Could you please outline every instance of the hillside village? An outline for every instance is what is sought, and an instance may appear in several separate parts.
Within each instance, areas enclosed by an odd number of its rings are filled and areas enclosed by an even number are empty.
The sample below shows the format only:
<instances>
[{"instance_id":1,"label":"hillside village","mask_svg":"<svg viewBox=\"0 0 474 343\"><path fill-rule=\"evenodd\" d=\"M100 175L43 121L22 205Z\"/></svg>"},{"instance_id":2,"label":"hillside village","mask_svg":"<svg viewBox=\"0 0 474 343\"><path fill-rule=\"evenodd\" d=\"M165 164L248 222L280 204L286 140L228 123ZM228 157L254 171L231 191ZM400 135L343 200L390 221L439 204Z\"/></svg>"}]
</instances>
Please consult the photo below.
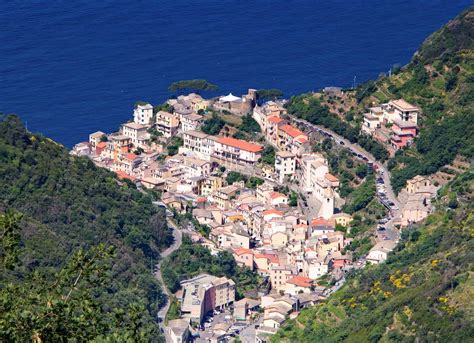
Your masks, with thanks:
<instances>
[{"instance_id":1,"label":"hillside village","mask_svg":"<svg viewBox=\"0 0 474 343\"><path fill-rule=\"evenodd\" d=\"M345 233L350 231L352 216L340 210L345 201L339 194L340 179L330 172L327 159L321 152L312 152L312 136L302 131L306 125L295 126L285 109L285 101L275 100L258 104L255 89L240 97L231 94L213 99L205 99L197 94L181 95L158 107L145 103L136 103L131 121L121 125L118 132L108 134L101 131L90 133L89 141L76 144L71 154L90 157L96 165L114 171L120 179L134 182L140 188L159 192L161 197L157 204L167 208L167 215L176 219L190 213L193 219L185 229L194 241L207 247L214 254L222 250L230 251L238 265L246 267L267 279L271 287L270 293L260 292L236 301L235 282L224 277L220 278L205 274L181 282L182 288L177 295L181 308L182 319L171 320L166 328L168 338L174 342L184 341L193 330L188 324L206 331L200 335L215 341L224 336L250 328L249 323L258 318L252 334L257 336L275 333L284 321L295 316L301 308L315 304L337 288L344 280L345 273L368 263L379 263L384 261L397 243L398 228L406 227L425 218L432 210L430 202L437 189L427 178L418 176L407 183L402 209L386 197L382 165L370 162L367 168L377 176L377 195L389 211L389 218L380 222L378 241L365 258L356 261L346 248L353 241ZM394 150L411 144L416 134L419 109L401 99L372 108L364 117L362 132L389 143ZM210 135L201 130L210 111L241 117L250 113L261 129L262 140L252 142L220 134ZM222 323L217 323L210 329L209 313L217 315L229 306L233 308L232 320L226 315ZM275 150L274 165L262 164L267 145ZM384 225L391 226L392 237L383 236ZM329 274L332 286L319 282ZM356 156L364 163L369 160L363 155ZM263 316L257 316L258 307L263 308ZM247 324L240 326L231 325L233 321ZM340 141L335 134L332 139Z\"/></svg>"}]
</instances>

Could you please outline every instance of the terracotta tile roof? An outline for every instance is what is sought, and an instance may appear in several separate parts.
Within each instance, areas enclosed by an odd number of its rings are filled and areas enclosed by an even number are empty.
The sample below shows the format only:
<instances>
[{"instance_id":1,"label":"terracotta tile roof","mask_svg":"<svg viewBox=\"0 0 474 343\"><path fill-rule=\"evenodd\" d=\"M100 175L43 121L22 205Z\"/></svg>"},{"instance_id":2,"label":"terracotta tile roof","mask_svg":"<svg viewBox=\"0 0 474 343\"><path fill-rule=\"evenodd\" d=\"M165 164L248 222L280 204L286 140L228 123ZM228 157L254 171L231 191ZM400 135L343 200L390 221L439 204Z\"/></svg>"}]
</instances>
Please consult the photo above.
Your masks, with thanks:
<instances>
[{"instance_id":1,"label":"terracotta tile roof","mask_svg":"<svg viewBox=\"0 0 474 343\"><path fill-rule=\"evenodd\" d=\"M290 125L287 124L282 126L278 129L286 133L292 137L295 138L301 136L306 136L303 132L296 128Z\"/></svg>"},{"instance_id":2,"label":"terracotta tile roof","mask_svg":"<svg viewBox=\"0 0 474 343\"><path fill-rule=\"evenodd\" d=\"M339 182L339 179L335 176L329 173L326 173L325 176L325 178L331 182Z\"/></svg>"},{"instance_id":3,"label":"terracotta tile roof","mask_svg":"<svg viewBox=\"0 0 474 343\"><path fill-rule=\"evenodd\" d=\"M298 224L293 227L295 228L307 228L307 225L305 224Z\"/></svg>"},{"instance_id":4,"label":"terracotta tile roof","mask_svg":"<svg viewBox=\"0 0 474 343\"><path fill-rule=\"evenodd\" d=\"M304 143L308 141L309 140L305 137L297 137L295 140L301 143Z\"/></svg>"},{"instance_id":5,"label":"terracotta tile roof","mask_svg":"<svg viewBox=\"0 0 474 343\"><path fill-rule=\"evenodd\" d=\"M296 276L292 278L288 280L287 279L287 283L302 287L311 287L313 283L313 280L306 277L300 276Z\"/></svg>"},{"instance_id":6,"label":"terracotta tile roof","mask_svg":"<svg viewBox=\"0 0 474 343\"><path fill-rule=\"evenodd\" d=\"M236 139L231 137L219 137L217 140L218 143L238 148L242 150L243 150L256 153L256 152L260 152L264 148L262 146L255 144L250 143L243 140Z\"/></svg>"},{"instance_id":7,"label":"terracotta tile roof","mask_svg":"<svg viewBox=\"0 0 474 343\"><path fill-rule=\"evenodd\" d=\"M274 124L278 124L284 121L282 118L276 116L272 116L267 119L268 121Z\"/></svg>"},{"instance_id":8,"label":"terracotta tile roof","mask_svg":"<svg viewBox=\"0 0 474 343\"><path fill-rule=\"evenodd\" d=\"M100 142L96 144L96 148L102 149L106 147L106 142Z\"/></svg>"},{"instance_id":9,"label":"terracotta tile roof","mask_svg":"<svg viewBox=\"0 0 474 343\"><path fill-rule=\"evenodd\" d=\"M268 260L268 261L272 263L279 264L279 260L277 256L275 255L269 254L265 254L255 253L254 256L256 258L264 258Z\"/></svg>"},{"instance_id":10,"label":"terracotta tile roof","mask_svg":"<svg viewBox=\"0 0 474 343\"><path fill-rule=\"evenodd\" d=\"M125 158L131 161L135 160L138 156L136 154L132 153L128 153L125 157L127 157Z\"/></svg>"},{"instance_id":11,"label":"terracotta tile roof","mask_svg":"<svg viewBox=\"0 0 474 343\"><path fill-rule=\"evenodd\" d=\"M327 220L322 217L318 217L320 218L316 218L311 221L311 226L331 226L331 223Z\"/></svg>"},{"instance_id":12,"label":"terracotta tile roof","mask_svg":"<svg viewBox=\"0 0 474 343\"><path fill-rule=\"evenodd\" d=\"M273 208L267 210L262 213L263 215L264 216L272 214L277 214L275 215L283 216L284 213Z\"/></svg>"},{"instance_id":13,"label":"terracotta tile roof","mask_svg":"<svg viewBox=\"0 0 474 343\"><path fill-rule=\"evenodd\" d=\"M236 248L238 249L234 249L234 253L237 255L249 254L253 254L253 251L249 249L241 248Z\"/></svg>"},{"instance_id":14,"label":"terracotta tile roof","mask_svg":"<svg viewBox=\"0 0 474 343\"><path fill-rule=\"evenodd\" d=\"M203 203L207 201L207 198L203 197L198 197L196 200L197 203Z\"/></svg>"},{"instance_id":15,"label":"terracotta tile roof","mask_svg":"<svg viewBox=\"0 0 474 343\"><path fill-rule=\"evenodd\" d=\"M128 179L132 181L136 180L136 177L131 176L126 173L122 171L117 171L116 173L119 178L122 179Z\"/></svg>"},{"instance_id":16,"label":"terracotta tile roof","mask_svg":"<svg viewBox=\"0 0 474 343\"><path fill-rule=\"evenodd\" d=\"M271 192L270 196L272 199L276 199L280 197L284 197L287 198L287 196L281 193L277 192Z\"/></svg>"}]
</instances>

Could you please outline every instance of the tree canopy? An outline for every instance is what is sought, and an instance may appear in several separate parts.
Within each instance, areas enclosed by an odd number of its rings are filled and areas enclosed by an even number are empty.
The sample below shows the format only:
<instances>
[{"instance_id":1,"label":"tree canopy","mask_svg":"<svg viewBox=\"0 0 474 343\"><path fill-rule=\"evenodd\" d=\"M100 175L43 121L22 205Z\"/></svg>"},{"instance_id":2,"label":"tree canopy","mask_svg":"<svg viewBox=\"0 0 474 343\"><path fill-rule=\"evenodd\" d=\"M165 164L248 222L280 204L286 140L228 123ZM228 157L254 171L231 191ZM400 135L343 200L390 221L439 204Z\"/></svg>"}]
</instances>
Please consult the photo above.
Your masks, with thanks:
<instances>
[{"instance_id":1,"label":"tree canopy","mask_svg":"<svg viewBox=\"0 0 474 343\"><path fill-rule=\"evenodd\" d=\"M168 90L172 92L177 91L185 90L194 91L216 91L220 88L216 85L211 83L206 80L202 79L192 79L190 80L182 80L174 82L169 85Z\"/></svg>"},{"instance_id":2,"label":"tree canopy","mask_svg":"<svg viewBox=\"0 0 474 343\"><path fill-rule=\"evenodd\" d=\"M152 273L153 264L157 261L161 250L172 242L171 230L167 226L163 211L153 206L151 197L138 191L132 183L117 180L116 174L95 166L88 158L71 156L64 147L45 137L28 132L17 116L3 116L0 120L0 213L6 213L0 219L2 242L0 254L4 268L0 275L0 323L0 341L31 341L36 334L48 341L58 341L56 333L60 332L65 337L87 341L99 336L111 337L115 334L113 320L134 321L129 316L135 316L137 332L151 332L145 336L157 340L156 310L165 300L158 283ZM13 221L9 211L22 214L21 222ZM85 268L74 287L81 265ZM67 296L72 288L71 296Z\"/></svg>"}]
</instances>

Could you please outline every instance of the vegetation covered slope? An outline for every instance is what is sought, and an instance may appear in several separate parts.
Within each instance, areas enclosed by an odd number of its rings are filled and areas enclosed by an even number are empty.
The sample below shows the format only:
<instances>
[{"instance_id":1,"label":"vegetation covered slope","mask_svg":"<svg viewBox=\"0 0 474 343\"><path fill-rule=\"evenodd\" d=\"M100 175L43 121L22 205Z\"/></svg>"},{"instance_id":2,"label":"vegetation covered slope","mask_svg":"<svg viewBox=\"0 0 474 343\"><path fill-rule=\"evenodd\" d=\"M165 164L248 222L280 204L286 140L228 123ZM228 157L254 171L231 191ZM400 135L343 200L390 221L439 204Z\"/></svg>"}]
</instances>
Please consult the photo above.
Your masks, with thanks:
<instances>
[{"instance_id":1,"label":"vegetation covered slope","mask_svg":"<svg viewBox=\"0 0 474 343\"><path fill-rule=\"evenodd\" d=\"M401 241L397 249L383 265L368 267L356 274L349 277L345 285L326 301L312 308L303 310L297 318L285 324L271 341L279 342L465 342L474 337L474 281L473 277L474 259L474 206L473 202L474 182L474 170L463 174L441 190L437 203L438 210L427 219L426 223L414 229L403 232Z\"/></svg>"},{"instance_id":2,"label":"vegetation covered slope","mask_svg":"<svg viewBox=\"0 0 474 343\"><path fill-rule=\"evenodd\" d=\"M362 109L392 99L402 98L422 108L422 113L419 117L420 132L414 146L398 153L389 165L393 174L392 183L396 191L403 187L407 180L418 174L427 175L434 173L444 166L451 163L457 156L463 156L468 159L474 156L474 88L474 7L464 12L428 38L422 45L410 64L400 70L395 70L391 77L384 76L375 81L371 81L359 87L356 96Z\"/></svg>"},{"instance_id":3,"label":"vegetation covered slope","mask_svg":"<svg viewBox=\"0 0 474 343\"><path fill-rule=\"evenodd\" d=\"M65 148L47 138L27 132L17 116L3 116L0 120L0 213L10 209L24 214L20 225L21 230L21 245L18 265L12 270L2 269L0 273L0 290L4 296L7 284L31 287L32 291L16 292L31 295L34 288L53 289L57 284L57 273L70 265L73 254L81 249L86 252L101 243L114 248L107 273L107 282L95 285L90 299L97 300L101 309L106 312L118 309L128 312L131 304L144 308L140 313L140 323L154 331L157 307L164 301L160 288L151 271L161 248L169 244L172 237L164 219L163 213L152 205L150 198L137 191L132 184L118 182L113 173L96 167L89 159L70 156ZM24 306L24 312L15 318L15 305L7 302L0 301L0 332L10 321L17 322L25 337L31 337L34 332L42 332L33 319L34 307L44 305L48 308L52 302L48 299L48 306L37 299L31 303L21 303L18 298L18 307ZM109 334L107 329L95 333ZM67 337L70 332L65 329L63 337Z\"/></svg>"}]
</instances>

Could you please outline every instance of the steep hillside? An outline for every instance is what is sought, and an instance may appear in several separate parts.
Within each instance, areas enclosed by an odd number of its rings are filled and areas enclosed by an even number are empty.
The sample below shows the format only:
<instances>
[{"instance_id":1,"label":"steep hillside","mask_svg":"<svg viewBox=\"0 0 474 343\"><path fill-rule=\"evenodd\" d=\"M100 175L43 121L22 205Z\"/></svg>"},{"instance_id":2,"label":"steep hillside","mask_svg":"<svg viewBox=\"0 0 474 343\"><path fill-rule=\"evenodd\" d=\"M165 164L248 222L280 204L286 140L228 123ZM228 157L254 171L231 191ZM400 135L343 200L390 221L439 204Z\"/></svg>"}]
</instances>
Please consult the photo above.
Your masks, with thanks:
<instances>
[{"instance_id":1,"label":"steep hillside","mask_svg":"<svg viewBox=\"0 0 474 343\"><path fill-rule=\"evenodd\" d=\"M12 270L0 269L0 339L5 341L31 339L35 333L44 339L53 337L51 325L34 316L47 308L66 305L52 301L53 297L47 294L45 302L40 301L39 289L54 290L60 277L70 268L70 273L77 273L81 268L79 261L101 243L113 247L113 254L104 273L102 282L90 289L90 305L96 300L103 313L120 310L127 314L131 305L140 307L140 325L150 331L151 338L157 334L155 322L157 307L164 300L161 291L151 271L154 262L158 258L160 249L169 244L172 239L162 212L153 206L150 198L137 191L133 185L118 182L113 173L95 167L89 159L70 156L65 148L47 138L27 132L17 116L2 116L0 120L0 213L11 209L23 214L23 218L18 225L21 230L21 244L18 264ZM63 338L74 332L74 336L87 329L57 328ZM7 301L12 293L20 297L32 297L30 302L23 298L24 303ZM100 334L108 335L112 325L108 322L103 330L96 329L91 335ZM12 288L10 294L6 285L31 287L30 291ZM87 318L92 312L81 313L74 307L78 318ZM104 248L99 248L101 255L109 255ZM1 222L3 228L8 227L8 219ZM76 280L72 289L81 288ZM21 316L16 317L17 307L21 309ZM87 299L76 299L82 304L87 303ZM73 254L83 248L84 253ZM58 311L66 316L65 312L64 308ZM89 324L88 328L92 330L96 326ZM72 268L69 263L80 265ZM59 299L65 299L64 295L58 295Z\"/></svg>"},{"instance_id":2,"label":"steep hillside","mask_svg":"<svg viewBox=\"0 0 474 343\"><path fill-rule=\"evenodd\" d=\"M356 95L361 111L375 103L379 103L394 99L402 98L422 108L422 113L419 119L420 133L414 146L398 153L389 165L393 175L392 184L398 192L405 184L406 180L418 174L428 175L451 163L458 155L470 160L474 155L474 90L474 8L470 8L428 38L422 45L409 65L394 72L391 77L384 76L375 81L371 81L359 87Z\"/></svg>"},{"instance_id":3,"label":"steep hillside","mask_svg":"<svg viewBox=\"0 0 474 343\"><path fill-rule=\"evenodd\" d=\"M277 342L461 342L470 341L474 335L474 283L473 279L474 257L473 229L474 225L474 169L470 168L442 188L436 201L436 212L423 223L412 229L403 231L399 246L382 266L372 266L348 277L345 285L328 299L315 307L303 310L296 319L286 323L271 340ZM453 162L456 157L471 162L474 155L474 7L464 12L426 40L409 65L393 72L392 77L384 76L360 86L354 96L358 103L343 118L352 128L360 125L361 116L370 106L394 99L402 98L421 107L420 125L421 130L414 146L399 152L389 161L394 189L400 190L408 179L418 174L428 175Z\"/></svg>"},{"instance_id":4,"label":"steep hillside","mask_svg":"<svg viewBox=\"0 0 474 343\"><path fill-rule=\"evenodd\" d=\"M287 323L271 341L276 342L465 342L474 337L474 280L473 276L474 258L474 205L473 201L474 187L474 169L465 173L446 186L440 193L437 203L438 210L421 226L404 232L398 249L383 265L366 268L356 275L350 276L345 285L325 302L305 310L294 320Z\"/></svg>"}]
</instances>

